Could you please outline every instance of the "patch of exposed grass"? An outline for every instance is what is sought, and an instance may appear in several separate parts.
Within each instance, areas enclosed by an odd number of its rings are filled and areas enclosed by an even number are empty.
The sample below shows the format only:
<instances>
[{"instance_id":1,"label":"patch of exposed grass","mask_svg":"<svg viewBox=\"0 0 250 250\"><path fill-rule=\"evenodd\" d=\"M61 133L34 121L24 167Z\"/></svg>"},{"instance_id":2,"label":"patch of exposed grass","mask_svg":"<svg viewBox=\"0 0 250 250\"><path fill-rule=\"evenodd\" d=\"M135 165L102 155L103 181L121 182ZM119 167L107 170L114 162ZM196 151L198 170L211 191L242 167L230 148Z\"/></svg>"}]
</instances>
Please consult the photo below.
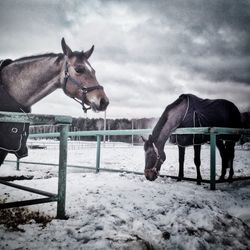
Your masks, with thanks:
<instances>
[{"instance_id":1,"label":"patch of exposed grass","mask_svg":"<svg viewBox=\"0 0 250 250\"><path fill-rule=\"evenodd\" d=\"M23 231L25 230L19 228L19 225L29 224L33 223L37 223L41 224L42 227L46 227L47 223L51 222L54 218L38 211L32 211L27 208L19 207L15 208L0 209L0 224L2 224L6 226L9 230L16 231ZM0 203L5 203L7 199L1 200L0 198Z\"/></svg>"}]
</instances>

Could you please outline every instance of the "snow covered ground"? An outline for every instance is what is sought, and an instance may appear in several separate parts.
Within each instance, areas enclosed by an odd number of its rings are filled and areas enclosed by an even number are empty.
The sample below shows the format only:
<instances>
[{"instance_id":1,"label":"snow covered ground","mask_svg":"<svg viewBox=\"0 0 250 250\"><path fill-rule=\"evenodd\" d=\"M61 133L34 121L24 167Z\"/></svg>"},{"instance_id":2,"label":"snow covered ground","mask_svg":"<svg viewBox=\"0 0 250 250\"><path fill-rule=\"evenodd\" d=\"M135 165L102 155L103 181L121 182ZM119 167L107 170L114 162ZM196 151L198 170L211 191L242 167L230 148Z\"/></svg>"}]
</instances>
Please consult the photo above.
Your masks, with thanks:
<instances>
[{"instance_id":1,"label":"snow covered ground","mask_svg":"<svg viewBox=\"0 0 250 250\"><path fill-rule=\"evenodd\" d=\"M66 208L69 220L53 220L44 226L31 220L25 224L18 226L19 231L14 231L4 225L0 225L0 249L250 249L250 181L218 184L216 191L210 191L207 184L198 185L188 182L180 182L167 178L159 178L154 182L149 182L142 176L133 174L100 172L99 174L81 169L68 168ZM129 170L143 172L144 166L144 153L142 147L116 143L112 145L108 144L101 149L101 167L123 170ZM19 175L31 175L35 177L31 180L14 181L21 184L51 192L57 192L57 167L25 164L21 164L21 170L16 172L14 163L6 162L0 169L0 176ZM84 146L76 146L73 142L69 142L68 164L95 167L96 150L92 143ZM58 163L58 150L57 143L51 143L55 146L45 149L30 149L28 157L22 160L30 161ZM234 165L236 176L250 175L250 151L236 149ZM178 175L178 152L177 147L167 145L165 151L168 158L162 167L162 174ZM0 194L0 200L10 201L37 197L36 195L1 185ZM29 211L39 211L45 215L54 217L56 213L56 203L49 203L40 205L28 206ZM186 151L185 170L185 176L196 177L196 172L193 162L193 150L190 146ZM209 177L209 147L204 145L202 151L202 161L201 172L204 179ZM220 176L220 158L217 151L217 175ZM10 155L8 159L16 159Z\"/></svg>"}]
</instances>

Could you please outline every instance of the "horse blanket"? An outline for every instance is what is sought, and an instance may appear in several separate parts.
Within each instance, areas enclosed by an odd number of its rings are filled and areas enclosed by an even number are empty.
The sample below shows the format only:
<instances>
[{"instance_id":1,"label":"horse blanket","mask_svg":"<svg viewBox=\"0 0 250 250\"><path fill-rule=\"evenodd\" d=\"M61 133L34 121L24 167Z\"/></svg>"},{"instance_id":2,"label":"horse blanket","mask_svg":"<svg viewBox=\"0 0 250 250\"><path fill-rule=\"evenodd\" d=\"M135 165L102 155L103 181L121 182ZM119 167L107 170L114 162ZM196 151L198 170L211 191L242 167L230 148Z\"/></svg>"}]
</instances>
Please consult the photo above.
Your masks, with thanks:
<instances>
[{"instance_id":1,"label":"horse blanket","mask_svg":"<svg viewBox=\"0 0 250 250\"><path fill-rule=\"evenodd\" d=\"M0 149L8 152L13 153L19 158L27 156L28 152L26 145L27 140L29 132L29 124L25 123L8 123L0 122ZM30 113L30 109L22 106L13 99L8 93L3 85L0 76L0 111L13 112L17 112ZM0 74L3 67L8 66L12 61L8 59L0 62Z\"/></svg>"},{"instance_id":2,"label":"horse blanket","mask_svg":"<svg viewBox=\"0 0 250 250\"><path fill-rule=\"evenodd\" d=\"M191 94L183 94L178 98L187 98L188 104L186 112L182 122L178 128L191 127L219 127L240 128L242 127L241 122L241 118L240 113L237 107L231 102L227 100L221 99L209 100L211 99L203 99ZM170 142L178 145L183 147L193 145L200 145L208 141L209 141L209 135L197 135L192 134L188 135L170 135ZM216 139L235 141L235 142L240 139L240 135L218 135Z\"/></svg>"}]
</instances>

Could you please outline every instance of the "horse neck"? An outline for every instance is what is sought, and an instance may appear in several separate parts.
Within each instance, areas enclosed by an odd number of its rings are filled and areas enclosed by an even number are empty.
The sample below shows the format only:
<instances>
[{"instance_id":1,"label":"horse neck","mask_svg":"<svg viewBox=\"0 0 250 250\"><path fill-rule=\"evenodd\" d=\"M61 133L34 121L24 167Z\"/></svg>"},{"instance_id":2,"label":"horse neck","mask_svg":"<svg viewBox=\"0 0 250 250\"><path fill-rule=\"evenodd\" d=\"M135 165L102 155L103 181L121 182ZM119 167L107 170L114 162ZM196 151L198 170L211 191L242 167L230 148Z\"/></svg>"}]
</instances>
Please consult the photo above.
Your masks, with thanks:
<instances>
[{"instance_id":1,"label":"horse neck","mask_svg":"<svg viewBox=\"0 0 250 250\"><path fill-rule=\"evenodd\" d=\"M11 96L20 104L25 107L30 107L44 97L51 93L55 90L60 87L60 81L63 65L64 59L58 55L58 57L54 56L50 57L43 56L35 58L30 58L17 60L2 70L1 75L1 79L9 94Z\"/></svg>"},{"instance_id":2,"label":"horse neck","mask_svg":"<svg viewBox=\"0 0 250 250\"><path fill-rule=\"evenodd\" d=\"M184 118L188 108L188 99L185 97L181 96L174 102L168 106L166 108L156 125L153 131L152 135L154 140L157 147L160 151L163 151L165 143L173 131L179 127Z\"/></svg>"}]
</instances>

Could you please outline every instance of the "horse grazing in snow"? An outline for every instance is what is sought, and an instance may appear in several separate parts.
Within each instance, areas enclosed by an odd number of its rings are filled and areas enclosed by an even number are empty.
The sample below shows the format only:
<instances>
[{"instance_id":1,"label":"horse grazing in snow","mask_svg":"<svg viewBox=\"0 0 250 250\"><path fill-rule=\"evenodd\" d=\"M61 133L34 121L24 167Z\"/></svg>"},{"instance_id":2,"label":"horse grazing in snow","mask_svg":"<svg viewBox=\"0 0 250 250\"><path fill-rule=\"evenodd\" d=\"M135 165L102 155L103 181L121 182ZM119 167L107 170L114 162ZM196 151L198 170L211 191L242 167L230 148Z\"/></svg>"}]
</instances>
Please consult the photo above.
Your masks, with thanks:
<instances>
[{"instance_id":1,"label":"horse grazing in snow","mask_svg":"<svg viewBox=\"0 0 250 250\"><path fill-rule=\"evenodd\" d=\"M210 138L208 135L197 135L193 134L183 135L170 135L176 128L191 127L218 127L241 128L241 115L237 107L230 101L221 99L211 100L207 99L203 99L191 94L182 94L178 99L171 104L167 106L165 110L154 128L152 133L146 141L144 138L145 162L145 168L144 172L145 176L148 180L153 181L158 177L161 166L166 158L164 150L164 146L168 138L170 137L170 142L177 144L179 149L179 169L178 180L182 180L184 176L184 163L185 147L192 145L194 146L194 162L196 166L197 174L197 184L201 183L202 179L200 171L200 158L201 144L208 142ZM231 181L234 173L233 167L234 151L235 143L240 139L240 135L218 135L216 139L216 144L219 150L222 160L222 170L220 180L225 178L227 168L230 169L228 180Z\"/></svg>"}]
</instances>

